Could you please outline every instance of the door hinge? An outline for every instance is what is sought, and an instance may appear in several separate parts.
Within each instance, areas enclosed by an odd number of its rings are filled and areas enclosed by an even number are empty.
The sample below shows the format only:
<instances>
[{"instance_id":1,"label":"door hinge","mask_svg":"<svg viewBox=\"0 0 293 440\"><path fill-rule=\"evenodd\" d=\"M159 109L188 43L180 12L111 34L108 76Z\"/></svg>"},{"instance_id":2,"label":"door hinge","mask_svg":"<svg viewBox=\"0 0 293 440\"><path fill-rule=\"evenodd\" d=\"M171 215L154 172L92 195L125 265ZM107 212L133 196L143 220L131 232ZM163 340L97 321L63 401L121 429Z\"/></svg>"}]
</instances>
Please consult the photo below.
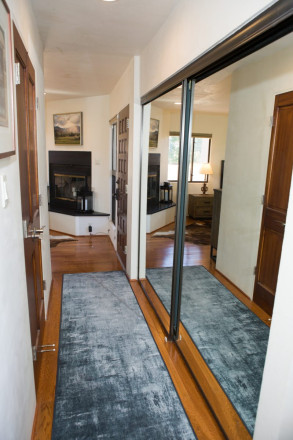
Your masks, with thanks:
<instances>
[{"instance_id":1,"label":"door hinge","mask_svg":"<svg viewBox=\"0 0 293 440\"><path fill-rule=\"evenodd\" d=\"M127 255L127 246L124 246L124 254Z\"/></svg>"},{"instance_id":2,"label":"door hinge","mask_svg":"<svg viewBox=\"0 0 293 440\"><path fill-rule=\"evenodd\" d=\"M126 125L127 129L129 129L130 123L129 118L127 118L126 121Z\"/></svg>"},{"instance_id":3,"label":"door hinge","mask_svg":"<svg viewBox=\"0 0 293 440\"><path fill-rule=\"evenodd\" d=\"M265 195L262 195L261 198L261 204L264 205L265 197Z\"/></svg>"},{"instance_id":4,"label":"door hinge","mask_svg":"<svg viewBox=\"0 0 293 440\"><path fill-rule=\"evenodd\" d=\"M128 184L126 184L125 187L125 194L128 194Z\"/></svg>"},{"instance_id":5,"label":"door hinge","mask_svg":"<svg viewBox=\"0 0 293 440\"><path fill-rule=\"evenodd\" d=\"M38 196L39 204L39 206L43 206L43 197L40 193Z\"/></svg>"},{"instance_id":6,"label":"door hinge","mask_svg":"<svg viewBox=\"0 0 293 440\"><path fill-rule=\"evenodd\" d=\"M39 108L39 99L40 98L36 97L36 103L35 101L36 110L40 109Z\"/></svg>"},{"instance_id":7,"label":"door hinge","mask_svg":"<svg viewBox=\"0 0 293 440\"><path fill-rule=\"evenodd\" d=\"M32 350L33 361L36 361L37 359L37 348L38 347L34 346L33 345Z\"/></svg>"},{"instance_id":8,"label":"door hinge","mask_svg":"<svg viewBox=\"0 0 293 440\"><path fill-rule=\"evenodd\" d=\"M43 283L43 290L47 290L47 285L46 280L43 280L42 285Z\"/></svg>"},{"instance_id":9,"label":"door hinge","mask_svg":"<svg viewBox=\"0 0 293 440\"><path fill-rule=\"evenodd\" d=\"M253 270L253 275L256 275L257 271L257 266L255 266Z\"/></svg>"},{"instance_id":10,"label":"door hinge","mask_svg":"<svg viewBox=\"0 0 293 440\"><path fill-rule=\"evenodd\" d=\"M14 63L15 77L15 84L17 85L21 84L20 73L20 63Z\"/></svg>"}]
</instances>

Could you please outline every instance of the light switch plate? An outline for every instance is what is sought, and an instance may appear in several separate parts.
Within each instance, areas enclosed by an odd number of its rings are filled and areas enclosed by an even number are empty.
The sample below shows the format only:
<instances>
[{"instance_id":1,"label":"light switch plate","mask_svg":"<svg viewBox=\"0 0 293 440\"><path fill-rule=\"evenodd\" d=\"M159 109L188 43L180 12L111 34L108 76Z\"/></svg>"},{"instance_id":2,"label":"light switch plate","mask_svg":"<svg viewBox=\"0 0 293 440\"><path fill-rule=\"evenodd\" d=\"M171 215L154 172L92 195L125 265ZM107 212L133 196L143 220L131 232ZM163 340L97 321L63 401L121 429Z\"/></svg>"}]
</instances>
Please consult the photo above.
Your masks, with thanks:
<instances>
[{"instance_id":1,"label":"light switch plate","mask_svg":"<svg viewBox=\"0 0 293 440\"><path fill-rule=\"evenodd\" d=\"M8 197L6 181L6 176L2 175L0 175L0 188L1 204L2 208L5 208L7 205L8 201Z\"/></svg>"}]
</instances>

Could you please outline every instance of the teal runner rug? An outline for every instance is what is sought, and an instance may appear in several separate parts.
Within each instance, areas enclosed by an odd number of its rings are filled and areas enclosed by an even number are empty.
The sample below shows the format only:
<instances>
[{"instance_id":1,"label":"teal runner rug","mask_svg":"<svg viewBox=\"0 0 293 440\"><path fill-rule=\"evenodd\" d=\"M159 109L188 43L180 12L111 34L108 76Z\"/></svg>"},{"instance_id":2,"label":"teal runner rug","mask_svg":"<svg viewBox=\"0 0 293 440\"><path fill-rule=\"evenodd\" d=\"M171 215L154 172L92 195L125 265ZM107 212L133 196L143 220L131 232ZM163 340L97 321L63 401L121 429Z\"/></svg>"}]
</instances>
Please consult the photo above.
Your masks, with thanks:
<instances>
[{"instance_id":1,"label":"teal runner rug","mask_svg":"<svg viewBox=\"0 0 293 440\"><path fill-rule=\"evenodd\" d=\"M269 334L269 328L252 312L202 266L185 266L183 270L182 298L181 309L181 321L200 352L206 363L216 378L252 435L253 434L258 403ZM157 269L147 269L147 277L168 312L170 312L172 276L172 268L159 268Z\"/></svg>"},{"instance_id":2,"label":"teal runner rug","mask_svg":"<svg viewBox=\"0 0 293 440\"><path fill-rule=\"evenodd\" d=\"M105 273L73 274L64 275L58 367L52 439L68 439L167 440L196 439L169 375L130 286L123 272L103 272Z\"/></svg>"}]
</instances>

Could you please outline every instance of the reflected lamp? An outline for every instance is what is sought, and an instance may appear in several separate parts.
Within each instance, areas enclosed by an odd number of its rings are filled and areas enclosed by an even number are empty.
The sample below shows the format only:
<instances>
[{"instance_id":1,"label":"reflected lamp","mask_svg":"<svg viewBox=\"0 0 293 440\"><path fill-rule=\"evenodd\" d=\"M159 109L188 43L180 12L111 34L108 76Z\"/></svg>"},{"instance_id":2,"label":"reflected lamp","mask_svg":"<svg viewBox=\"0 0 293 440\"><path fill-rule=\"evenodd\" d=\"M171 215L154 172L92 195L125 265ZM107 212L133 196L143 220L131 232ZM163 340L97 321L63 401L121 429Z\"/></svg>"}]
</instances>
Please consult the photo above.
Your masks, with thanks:
<instances>
[{"instance_id":1,"label":"reflected lamp","mask_svg":"<svg viewBox=\"0 0 293 440\"><path fill-rule=\"evenodd\" d=\"M208 176L213 174L213 171L211 166L210 163L203 163L200 168L199 170L199 174L203 174L203 175L207 176L205 180L207 180ZM203 185L201 188L202 193L205 194L208 190L208 188L205 181Z\"/></svg>"}]
</instances>

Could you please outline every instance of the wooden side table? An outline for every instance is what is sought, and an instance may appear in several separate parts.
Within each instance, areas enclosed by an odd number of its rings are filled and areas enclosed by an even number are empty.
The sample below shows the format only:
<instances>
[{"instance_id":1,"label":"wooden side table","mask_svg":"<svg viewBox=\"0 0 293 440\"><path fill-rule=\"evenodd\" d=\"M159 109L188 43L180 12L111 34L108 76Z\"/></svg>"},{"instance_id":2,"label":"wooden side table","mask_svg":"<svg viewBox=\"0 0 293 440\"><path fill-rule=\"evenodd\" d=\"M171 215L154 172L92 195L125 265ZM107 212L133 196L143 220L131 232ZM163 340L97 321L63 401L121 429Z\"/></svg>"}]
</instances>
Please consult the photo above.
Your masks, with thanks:
<instances>
[{"instance_id":1,"label":"wooden side table","mask_svg":"<svg viewBox=\"0 0 293 440\"><path fill-rule=\"evenodd\" d=\"M189 196L188 207L188 215L193 218L196 219L212 218L213 206L213 202L214 196L210 194L190 194Z\"/></svg>"}]
</instances>

